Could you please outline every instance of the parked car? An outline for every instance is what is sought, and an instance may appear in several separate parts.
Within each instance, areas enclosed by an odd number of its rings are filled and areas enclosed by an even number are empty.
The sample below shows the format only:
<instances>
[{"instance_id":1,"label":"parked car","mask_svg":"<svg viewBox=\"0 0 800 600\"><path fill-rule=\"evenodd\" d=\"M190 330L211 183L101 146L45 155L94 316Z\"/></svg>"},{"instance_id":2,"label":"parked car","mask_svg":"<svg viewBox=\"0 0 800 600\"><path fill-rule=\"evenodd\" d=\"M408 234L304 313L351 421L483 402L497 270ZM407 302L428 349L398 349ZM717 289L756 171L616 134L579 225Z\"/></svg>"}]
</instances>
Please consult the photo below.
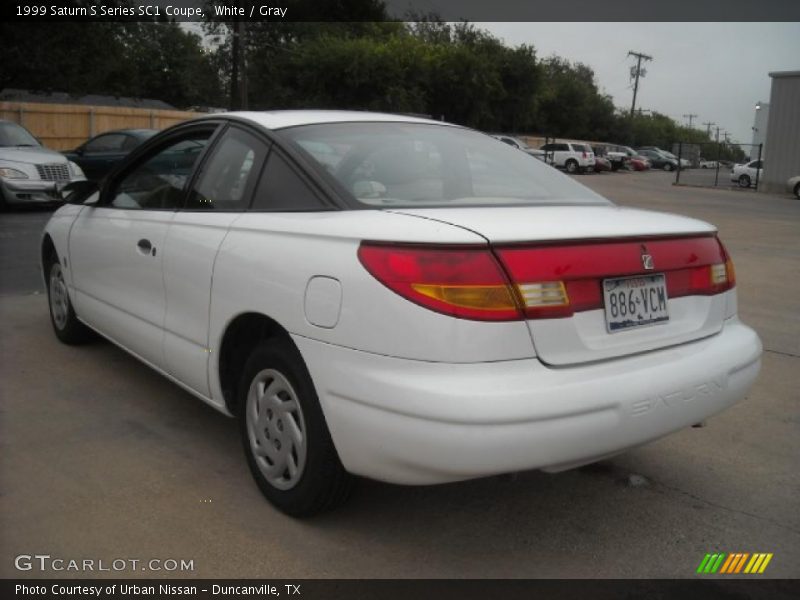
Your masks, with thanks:
<instances>
[{"instance_id":1,"label":"parked car","mask_svg":"<svg viewBox=\"0 0 800 600\"><path fill-rule=\"evenodd\" d=\"M611 158L617 157L621 158L623 162L623 166L629 169L636 170L638 169L634 166L629 164L630 159L638 159L643 162L647 160L631 147L617 144L606 144L607 152L607 156ZM648 161L646 168L650 168L650 166ZM643 163L641 166L646 167Z\"/></svg>"},{"instance_id":2,"label":"parked car","mask_svg":"<svg viewBox=\"0 0 800 600\"><path fill-rule=\"evenodd\" d=\"M279 111L212 114L174 126L146 141L103 181L72 184L66 201L45 227L40 250L54 334L67 345L84 341L97 331L219 411L238 418L247 464L261 491L278 509L299 517L331 508L346 498L352 474L400 484L433 484L530 469L563 470L608 457L702 421L743 399L760 370L760 338L737 318L734 266L713 225L690 218L617 206L563 174L483 134L454 125L407 116L338 111ZM164 158L186 143L203 146L189 169Z\"/></svg>"},{"instance_id":3,"label":"parked car","mask_svg":"<svg viewBox=\"0 0 800 600\"><path fill-rule=\"evenodd\" d=\"M583 173L593 169L595 162L594 154L591 148L586 144L571 142L548 143L540 148L545 153L547 162L559 168L563 168L569 173Z\"/></svg>"},{"instance_id":4,"label":"parked car","mask_svg":"<svg viewBox=\"0 0 800 600\"><path fill-rule=\"evenodd\" d=\"M670 152L661 150L661 153L668 158L672 159L681 166L681 169L688 169L692 167L692 163L689 159L681 157L680 159L674 154Z\"/></svg>"},{"instance_id":5,"label":"parked car","mask_svg":"<svg viewBox=\"0 0 800 600\"><path fill-rule=\"evenodd\" d=\"M665 157L674 161L676 166L676 168L679 163L682 169L691 168L692 164L690 160L686 158L679 158L673 153L654 146L645 146L640 148L640 150L648 150L656 152Z\"/></svg>"},{"instance_id":6,"label":"parked car","mask_svg":"<svg viewBox=\"0 0 800 600\"><path fill-rule=\"evenodd\" d=\"M153 129L123 129L103 133L90 139L73 150L64 152L65 157L79 165L88 179L99 180L104 176L123 158L142 143L158 132Z\"/></svg>"},{"instance_id":7,"label":"parked car","mask_svg":"<svg viewBox=\"0 0 800 600\"><path fill-rule=\"evenodd\" d=\"M646 158L637 155L629 159L628 164L630 169L637 171L643 171L647 170L651 168L651 163Z\"/></svg>"},{"instance_id":8,"label":"parked car","mask_svg":"<svg viewBox=\"0 0 800 600\"><path fill-rule=\"evenodd\" d=\"M706 160L701 158L699 162L699 167L702 169L715 169L719 167L720 163L714 160Z\"/></svg>"},{"instance_id":9,"label":"parked car","mask_svg":"<svg viewBox=\"0 0 800 600\"><path fill-rule=\"evenodd\" d=\"M601 157L608 161L612 171L617 171L627 166L628 157L625 153L614 151L610 151L607 146L593 146L592 149L595 155L595 158Z\"/></svg>"},{"instance_id":10,"label":"parked car","mask_svg":"<svg viewBox=\"0 0 800 600\"><path fill-rule=\"evenodd\" d=\"M533 148L529 146L522 140L516 137L501 135L495 135L493 137L513 147L523 151L530 155L535 157L545 162L545 152L539 149Z\"/></svg>"},{"instance_id":11,"label":"parked car","mask_svg":"<svg viewBox=\"0 0 800 600\"><path fill-rule=\"evenodd\" d=\"M655 149L641 148L636 151L641 155L648 159L652 167L669 171L677 170L678 164L677 159L671 158L660 151Z\"/></svg>"},{"instance_id":12,"label":"parked car","mask_svg":"<svg viewBox=\"0 0 800 600\"><path fill-rule=\"evenodd\" d=\"M609 160L604 157L599 157L595 155L595 159L594 172L612 171L612 164Z\"/></svg>"},{"instance_id":13,"label":"parked car","mask_svg":"<svg viewBox=\"0 0 800 600\"><path fill-rule=\"evenodd\" d=\"M757 180L763 178L763 172L764 160L755 160L747 163L734 165L730 173L730 178L732 182L736 182L740 187L747 188L756 183Z\"/></svg>"},{"instance_id":14,"label":"parked car","mask_svg":"<svg viewBox=\"0 0 800 600\"><path fill-rule=\"evenodd\" d=\"M34 136L21 125L5 120L0 120L0 211L8 206L53 204L62 202L57 186L85 179L80 167L57 152L44 147Z\"/></svg>"},{"instance_id":15,"label":"parked car","mask_svg":"<svg viewBox=\"0 0 800 600\"><path fill-rule=\"evenodd\" d=\"M788 179L787 184L787 190L795 195L800 200L800 175Z\"/></svg>"}]
</instances>

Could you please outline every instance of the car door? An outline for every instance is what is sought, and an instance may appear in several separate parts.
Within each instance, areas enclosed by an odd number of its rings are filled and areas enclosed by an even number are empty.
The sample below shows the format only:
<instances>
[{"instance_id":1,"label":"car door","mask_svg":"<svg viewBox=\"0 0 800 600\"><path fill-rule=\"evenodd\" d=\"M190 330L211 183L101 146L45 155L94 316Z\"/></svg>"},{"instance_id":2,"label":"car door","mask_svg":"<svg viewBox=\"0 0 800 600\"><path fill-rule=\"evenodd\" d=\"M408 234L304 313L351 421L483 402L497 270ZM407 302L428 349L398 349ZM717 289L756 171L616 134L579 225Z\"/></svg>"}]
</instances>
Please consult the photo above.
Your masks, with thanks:
<instances>
[{"instance_id":1,"label":"car door","mask_svg":"<svg viewBox=\"0 0 800 600\"><path fill-rule=\"evenodd\" d=\"M268 152L268 141L236 125L231 125L217 139L199 168L193 182L185 204L170 222L164 250L164 276L166 303L163 347L165 365L168 373L202 396L209 397L207 372L209 355L213 350L208 339L210 291L217 252L231 225L249 206L254 185Z\"/></svg>"},{"instance_id":2,"label":"car door","mask_svg":"<svg viewBox=\"0 0 800 600\"><path fill-rule=\"evenodd\" d=\"M76 312L92 327L144 360L159 367L163 366L163 325L166 307L163 267L163 250L169 226L188 189L189 173L173 161L163 159L178 145L191 140L205 145L217 127L213 124L180 130L158 142L115 176L103 189L97 206L85 206L71 229L69 244L70 260L75 297Z\"/></svg>"},{"instance_id":3,"label":"car door","mask_svg":"<svg viewBox=\"0 0 800 600\"><path fill-rule=\"evenodd\" d=\"M553 151L554 163L556 166L563 167L565 166L566 162L570 155L570 149L568 144L564 143L553 144L554 153Z\"/></svg>"}]
</instances>

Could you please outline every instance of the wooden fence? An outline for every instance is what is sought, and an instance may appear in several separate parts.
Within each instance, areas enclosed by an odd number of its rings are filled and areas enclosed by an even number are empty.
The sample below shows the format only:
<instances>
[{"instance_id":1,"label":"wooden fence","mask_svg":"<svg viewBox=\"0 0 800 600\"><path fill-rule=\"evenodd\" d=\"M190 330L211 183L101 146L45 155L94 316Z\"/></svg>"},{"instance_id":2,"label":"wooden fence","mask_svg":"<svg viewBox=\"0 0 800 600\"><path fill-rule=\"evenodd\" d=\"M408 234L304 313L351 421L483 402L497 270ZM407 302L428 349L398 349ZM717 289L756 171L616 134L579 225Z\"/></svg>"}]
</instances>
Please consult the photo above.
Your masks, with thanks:
<instances>
[{"instance_id":1,"label":"wooden fence","mask_svg":"<svg viewBox=\"0 0 800 600\"><path fill-rule=\"evenodd\" d=\"M46 146L55 150L68 150L76 147L89 138L109 130L131 128L139 128L162 129L203 113L185 111L156 110L136 108L17 102L0 102L0 119L9 120L23 125Z\"/></svg>"}]
</instances>

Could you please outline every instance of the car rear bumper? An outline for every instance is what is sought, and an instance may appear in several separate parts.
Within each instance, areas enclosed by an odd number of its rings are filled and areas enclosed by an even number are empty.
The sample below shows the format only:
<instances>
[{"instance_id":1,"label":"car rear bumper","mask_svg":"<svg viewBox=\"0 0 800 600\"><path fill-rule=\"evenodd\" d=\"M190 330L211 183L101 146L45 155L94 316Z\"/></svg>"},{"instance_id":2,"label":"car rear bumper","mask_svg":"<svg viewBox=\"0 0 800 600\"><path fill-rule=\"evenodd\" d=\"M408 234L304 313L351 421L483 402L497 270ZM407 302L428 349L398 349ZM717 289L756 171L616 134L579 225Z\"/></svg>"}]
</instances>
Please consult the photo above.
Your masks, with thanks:
<instances>
[{"instance_id":1,"label":"car rear bumper","mask_svg":"<svg viewBox=\"0 0 800 600\"><path fill-rule=\"evenodd\" d=\"M470 364L435 363L394 358L349 349L299 337L294 338L309 367L334 442L345 468L355 474L400 484L433 484L530 469L561 470L588 463L648 442L706 419L745 398L760 369L761 343L754 331L732 318L719 334L687 344L622 359L569 368L548 368L536 359Z\"/></svg>"}]
</instances>

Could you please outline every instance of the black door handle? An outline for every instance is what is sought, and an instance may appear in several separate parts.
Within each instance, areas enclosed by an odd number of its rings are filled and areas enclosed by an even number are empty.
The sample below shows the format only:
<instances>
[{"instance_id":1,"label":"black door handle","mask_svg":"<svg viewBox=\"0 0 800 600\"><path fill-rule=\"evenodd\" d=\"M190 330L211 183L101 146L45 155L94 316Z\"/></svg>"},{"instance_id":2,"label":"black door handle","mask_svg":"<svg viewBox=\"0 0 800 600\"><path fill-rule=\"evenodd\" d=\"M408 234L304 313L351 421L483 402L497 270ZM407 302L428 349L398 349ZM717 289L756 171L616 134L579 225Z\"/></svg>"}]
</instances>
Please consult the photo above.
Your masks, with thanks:
<instances>
[{"instance_id":1,"label":"black door handle","mask_svg":"<svg viewBox=\"0 0 800 600\"><path fill-rule=\"evenodd\" d=\"M149 240L145 239L140 239L137 244L138 249L144 254L151 254L155 257L156 252L155 248Z\"/></svg>"}]
</instances>

